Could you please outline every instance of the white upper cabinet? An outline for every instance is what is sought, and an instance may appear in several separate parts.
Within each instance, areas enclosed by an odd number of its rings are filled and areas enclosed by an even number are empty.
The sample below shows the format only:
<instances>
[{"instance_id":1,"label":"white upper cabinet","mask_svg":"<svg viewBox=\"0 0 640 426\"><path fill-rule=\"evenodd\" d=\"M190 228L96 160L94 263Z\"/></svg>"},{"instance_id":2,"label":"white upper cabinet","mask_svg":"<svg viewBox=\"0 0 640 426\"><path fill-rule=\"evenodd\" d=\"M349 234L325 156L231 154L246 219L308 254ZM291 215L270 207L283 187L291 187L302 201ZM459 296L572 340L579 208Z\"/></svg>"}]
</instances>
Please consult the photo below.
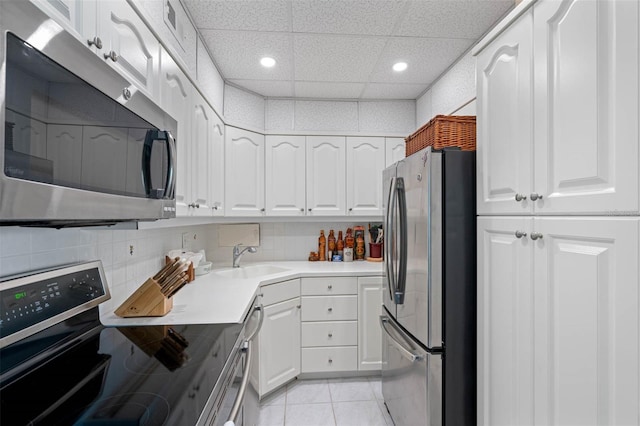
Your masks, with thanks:
<instances>
[{"instance_id":1,"label":"white upper cabinet","mask_svg":"<svg viewBox=\"0 0 640 426\"><path fill-rule=\"evenodd\" d=\"M532 184L533 146L532 119L532 11L530 10L515 23L509 27L477 56L477 78L477 214L531 214L532 208L528 197Z\"/></svg>"},{"instance_id":2,"label":"white upper cabinet","mask_svg":"<svg viewBox=\"0 0 640 426\"><path fill-rule=\"evenodd\" d=\"M346 170L346 183L347 215L383 215L382 198L382 173L385 167L385 141L383 137L347 137Z\"/></svg>"},{"instance_id":3,"label":"white upper cabinet","mask_svg":"<svg viewBox=\"0 0 640 426\"><path fill-rule=\"evenodd\" d=\"M214 141L214 118L215 114L213 110L199 92L194 90L193 103L191 113L192 150L191 157L192 168L191 173L191 202L189 203L194 216L212 216L212 211L209 200L210 192L210 175L209 173L211 165L209 163L210 155L209 151Z\"/></svg>"},{"instance_id":4,"label":"white upper cabinet","mask_svg":"<svg viewBox=\"0 0 640 426\"><path fill-rule=\"evenodd\" d=\"M266 191L265 197L266 203L266 216L304 216L306 203L305 174L305 136L283 136L275 135L266 137L265 141L266 147L265 185Z\"/></svg>"},{"instance_id":5,"label":"white upper cabinet","mask_svg":"<svg viewBox=\"0 0 640 426\"><path fill-rule=\"evenodd\" d=\"M385 167L388 167L394 163L400 160L405 158L406 149L405 138L385 138Z\"/></svg>"},{"instance_id":6,"label":"white upper cabinet","mask_svg":"<svg viewBox=\"0 0 640 426\"><path fill-rule=\"evenodd\" d=\"M543 197L533 202L536 213L587 213L638 212L638 1L566 1L540 1L534 7L535 141L535 184L530 191Z\"/></svg>"},{"instance_id":7,"label":"white upper cabinet","mask_svg":"<svg viewBox=\"0 0 640 426\"><path fill-rule=\"evenodd\" d=\"M166 51L162 50L161 61L160 86L160 106L177 121L177 129L168 129L175 136L177 149L176 200L176 216L186 216L189 212L188 204L191 203L191 143L191 118L193 89L191 83Z\"/></svg>"},{"instance_id":8,"label":"white upper cabinet","mask_svg":"<svg viewBox=\"0 0 640 426\"><path fill-rule=\"evenodd\" d=\"M264 203L264 170L265 142L264 135L233 127L227 126L225 140L225 216L262 216L265 210Z\"/></svg>"},{"instance_id":9,"label":"white upper cabinet","mask_svg":"<svg viewBox=\"0 0 640 426\"><path fill-rule=\"evenodd\" d=\"M225 172L224 156L225 134L225 127L223 122L214 112L213 117L213 129L212 140L209 146L209 161L208 165L209 169L210 204L214 216L224 216Z\"/></svg>"},{"instance_id":10,"label":"white upper cabinet","mask_svg":"<svg viewBox=\"0 0 640 426\"><path fill-rule=\"evenodd\" d=\"M160 44L141 19L126 1L97 1L97 27L96 36L102 40L103 48L98 53L105 61L124 75L150 98L154 100L158 98L158 84L160 48Z\"/></svg>"},{"instance_id":11,"label":"white upper cabinet","mask_svg":"<svg viewBox=\"0 0 640 426\"><path fill-rule=\"evenodd\" d=\"M96 0L31 0L31 2L37 6L60 25L68 32L86 44L90 39L92 43L88 44L93 50L97 50L92 40L95 36L96 20Z\"/></svg>"},{"instance_id":12,"label":"white upper cabinet","mask_svg":"<svg viewBox=\"0 0 640 426\"><path fill-rule=\"evenodd\" d=\"M345 159L346 147L345 137L333 136L308 136L306 153L307 159L306 163L307 187L307 214L315 216L337 216L345 214L345 188L346 184Z\"/></svg>"}]
</instances>

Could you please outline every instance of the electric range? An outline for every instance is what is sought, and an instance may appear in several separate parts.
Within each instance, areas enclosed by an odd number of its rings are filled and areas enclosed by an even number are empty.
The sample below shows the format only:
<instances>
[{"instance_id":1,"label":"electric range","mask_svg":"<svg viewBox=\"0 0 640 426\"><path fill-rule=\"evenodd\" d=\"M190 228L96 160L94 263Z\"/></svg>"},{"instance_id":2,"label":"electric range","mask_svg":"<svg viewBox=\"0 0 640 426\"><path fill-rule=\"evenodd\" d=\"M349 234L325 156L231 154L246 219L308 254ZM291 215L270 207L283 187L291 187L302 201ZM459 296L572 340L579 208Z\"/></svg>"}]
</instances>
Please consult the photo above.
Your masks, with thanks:
<instances>
[{"instance_id":1,"label":"electric range","mask_svg":"<svg viewBox=\"0 0 640 426\"><path fill-rule=\"evenodd\" d=\"M217 395L228 390L225 380L240 354L244 333L243 324L191 324L156 326L106 327L100 324L97 304L109 297L100 262L82 265L79 270L62 269L52 275L39 275L0 282L0 425L36 424L57 425L77 424L88 425L188 425L212 419L212 411L221 410Z\"/></svg>"}]
</instances>

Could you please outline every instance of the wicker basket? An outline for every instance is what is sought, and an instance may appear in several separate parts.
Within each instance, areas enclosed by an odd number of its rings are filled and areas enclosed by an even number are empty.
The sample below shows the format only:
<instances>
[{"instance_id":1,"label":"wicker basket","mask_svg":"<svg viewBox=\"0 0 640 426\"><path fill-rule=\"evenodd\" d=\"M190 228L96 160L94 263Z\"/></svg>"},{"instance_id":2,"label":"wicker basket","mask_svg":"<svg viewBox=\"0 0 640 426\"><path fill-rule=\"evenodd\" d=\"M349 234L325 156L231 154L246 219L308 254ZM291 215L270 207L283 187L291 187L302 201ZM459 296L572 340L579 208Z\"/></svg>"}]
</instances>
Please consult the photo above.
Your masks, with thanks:
<instances>
[{"instance_id":1,"label":"wicker basket","mask_svg":"<svg viewBox=\"0 0 640 426\"><path fill-rule=\"evenodd\" d=\"M462 150L472 151L476 150L476 116L453 116L437 115L426 124L405 139L406 143L406 157L431 145L435 150L453 146L458 147Z\"/></svg>"}]
</instances>

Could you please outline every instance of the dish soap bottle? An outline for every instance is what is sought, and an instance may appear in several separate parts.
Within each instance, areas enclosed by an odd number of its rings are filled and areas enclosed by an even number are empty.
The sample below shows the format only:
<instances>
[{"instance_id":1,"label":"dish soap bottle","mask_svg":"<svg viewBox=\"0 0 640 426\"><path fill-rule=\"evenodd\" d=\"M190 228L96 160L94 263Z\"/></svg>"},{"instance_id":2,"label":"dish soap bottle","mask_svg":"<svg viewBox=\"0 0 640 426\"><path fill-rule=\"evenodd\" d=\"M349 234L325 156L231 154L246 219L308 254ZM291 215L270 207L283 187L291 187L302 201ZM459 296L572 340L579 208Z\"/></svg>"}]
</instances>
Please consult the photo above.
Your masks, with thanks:
<instances>
[{"instance_id":1,"label":"dish soap bottle","mask_svg":"<svg viewBox=\"0 0 640 426\"><path fill-rule=\"evenodd\" d=\"M320 236L318 242L319 246L318 244L319 251L318 249L319 259L321 261L325 261L326 259L326 238L324 234L324 230L320 230Z\"/></svg>"}]
</instances>

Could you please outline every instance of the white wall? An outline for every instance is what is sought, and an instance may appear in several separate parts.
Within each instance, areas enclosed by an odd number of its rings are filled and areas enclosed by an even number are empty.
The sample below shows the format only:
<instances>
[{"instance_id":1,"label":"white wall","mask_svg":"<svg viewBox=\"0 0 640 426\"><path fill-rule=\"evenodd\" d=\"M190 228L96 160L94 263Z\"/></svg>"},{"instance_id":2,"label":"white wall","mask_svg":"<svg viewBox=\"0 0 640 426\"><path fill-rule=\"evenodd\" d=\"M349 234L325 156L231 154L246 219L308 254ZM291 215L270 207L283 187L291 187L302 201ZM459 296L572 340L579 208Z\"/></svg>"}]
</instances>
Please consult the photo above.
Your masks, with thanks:
<instances>
[{"instance_id":1,"label":"white wall","mask_svg":"<svg viewBox=\"0 0 640 426\"><path fill-rule=\"evenodd\" d=\"M430 89L416 101L416 129L427 123L433 117L437 115L449 115L454 113L458 115L475 115L476 82L475 69L475 58L468 52L455 63L446 73L442 75Z\"/></svg>"}]
</instances>

